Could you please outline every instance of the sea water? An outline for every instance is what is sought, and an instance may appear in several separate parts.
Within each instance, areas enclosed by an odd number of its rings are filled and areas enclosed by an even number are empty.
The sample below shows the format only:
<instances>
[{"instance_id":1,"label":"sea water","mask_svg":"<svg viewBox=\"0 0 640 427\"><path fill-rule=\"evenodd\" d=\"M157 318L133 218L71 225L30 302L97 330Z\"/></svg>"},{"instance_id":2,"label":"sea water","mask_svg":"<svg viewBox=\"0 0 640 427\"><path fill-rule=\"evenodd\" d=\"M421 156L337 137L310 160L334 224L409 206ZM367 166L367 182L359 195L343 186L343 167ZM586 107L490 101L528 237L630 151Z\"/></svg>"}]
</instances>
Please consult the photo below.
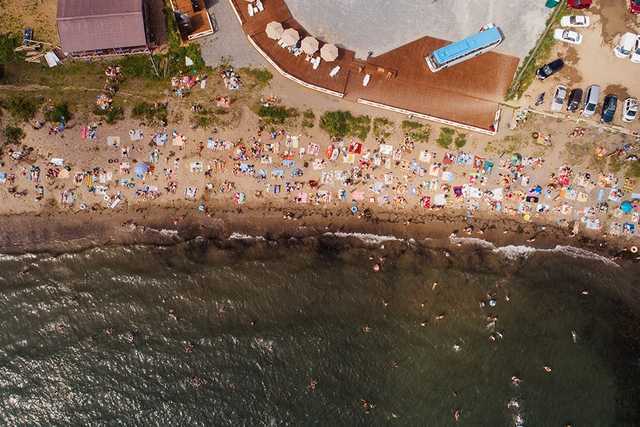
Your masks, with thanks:
<instances>
[{"instance_id":1,"label":"sea water","mask_svg":"<svg viewBox=\"0 0 640 427\"><path fill-rule=\"evenodd\" d=\"M570 250L533 252L515 248L502 249L472 241L446 248L401 240L328 235L302 241L275 242L243 236L225 242L195 241L171 247L111 247L70 254L5 256L0 259L0 418L2 425L124 424L248 426L273 425L404 425L439 426L454 425L456 412L461 425L494 426L608 426L639 425L640 378L638 265L620 266Z\"/></svg>"}]
</instances>

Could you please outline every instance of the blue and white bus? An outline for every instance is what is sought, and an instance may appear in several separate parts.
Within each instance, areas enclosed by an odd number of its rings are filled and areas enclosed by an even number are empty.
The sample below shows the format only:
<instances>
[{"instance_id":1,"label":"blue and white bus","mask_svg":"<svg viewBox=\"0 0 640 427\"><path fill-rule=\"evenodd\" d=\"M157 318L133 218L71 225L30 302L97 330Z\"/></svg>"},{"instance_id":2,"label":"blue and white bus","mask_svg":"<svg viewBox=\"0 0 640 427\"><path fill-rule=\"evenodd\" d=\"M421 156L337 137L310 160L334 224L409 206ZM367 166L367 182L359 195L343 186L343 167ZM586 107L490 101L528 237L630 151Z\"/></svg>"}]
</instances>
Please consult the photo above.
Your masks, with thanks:
<instances>
[{"instance_id":1,"label":"blue and white bus","mask_svg":"<svg viewBox=\"0 0 640 427\"><path fill-rule=\"evenodd\" d=\"M480 32L457 42L450 44L436 50L426 57L425 59L429 68L432 72L436 72L477 56L494 48L502 42L503 36L500 30L492 24L483 27Z\"/></svg>"}]
</instances>

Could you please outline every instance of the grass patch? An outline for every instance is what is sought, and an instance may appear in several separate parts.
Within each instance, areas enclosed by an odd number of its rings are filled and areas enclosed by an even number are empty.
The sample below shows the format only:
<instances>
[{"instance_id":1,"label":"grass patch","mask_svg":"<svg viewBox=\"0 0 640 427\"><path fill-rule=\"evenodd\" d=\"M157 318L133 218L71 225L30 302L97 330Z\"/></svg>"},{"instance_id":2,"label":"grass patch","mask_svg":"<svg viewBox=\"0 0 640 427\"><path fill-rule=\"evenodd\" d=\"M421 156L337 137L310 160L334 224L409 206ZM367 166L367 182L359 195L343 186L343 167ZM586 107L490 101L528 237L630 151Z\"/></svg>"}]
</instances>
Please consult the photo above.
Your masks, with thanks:
<instances>
[{"instance_id":1,"label":"grass patch","mask_svg":"<svg viewBox=\"0 0 640 427\"><path fill-rule=\"evenodd\" d=\"M450 128L444 127L440 129L440 133L436 141L437 144L445 148L448 148L453 142L455 131Z\"/></svg>"},{"instance_id":2,"label":"grass patch","mask_svg":"<svg viewBox=\"0 0 640 427\"><path fill-rule=\"evenodd\" d=\"M405 136L410 138L414 141L423 143L427 143L429 140L431 132L431 127L428 125L413 121L407 120L402 121L402 129Z\"/></svg>"},{"instance_id":3,"label":"grass patch","mask_svg":"<svg viewBox=\"0 0 640 427\"><path fill-rule=\"evenodd\" d=\"M52 106L45 111L45 119L50 122L53 123L65 122L69 121L72 117L68 104L65 102L60 102Z\"/></svg>"},{"instance_id":4,"label":"grass patch","mask_svg":"<svg viewBox=\"0 0 640 427\"><path fill-rule=\"evenodd\" d=\"M257 110L257 114L266 124L273 125L281 125L288 121L288 120L297 118L299 114L298 110L294 108L289 108L282 106L268 106L260 105Z\"/></svg>"},{"instance_id":5,"label":"grass patch","mask_svg":"<svg viewBox=\"0 0 640 427\"><path fill-rule=\"evenodd\" d=\"M385 139L390 137L394 129L394 123L386 118L378 118L373 119L373 135L377 138L381 138Z\"/></svg>"},{"instance_id":6,"label":"grass patch","mask_svg":"<svg viewBox=\"0 0 640 427\"><path fill-rule=\"evenodd\" d=\"M18 121L26 122L34 117L40 104L40 101L34 97L13 95L7 99L2 101L0 105L4 108Z\"/></svg>"},{"instance_id":7,"label":"grass patch","mask_svg":"<svg viewBox=\"0 0 640 427\"><path fill-rule=\"evenodd\" d=\"M547 31L525 58L522 63L522 65L518 70L515 78L507 93L506 100L519 99L528 88L534 80L537 69L549 56L552 48L555 42L553 36L553 30L557 25L567 9L567 3L563 1L558 5L553 13L548 19L546 25Z\"/></svg>"},{"instance_id":8,"label":"grass patch","mask_svg":"<svg viewBox=\"0 0 640 427\"><path fill-rule=\"evenodd\" d=\"M132 118L144 120L148 125L153 126L163 123L168 123L168 116L167 105L158 103L153 104L146 102L141 102L134 105L131 114Z\"/></svg>"},{"instance_id":9,"label":"grass patch","mask_svg":"<svg viewBox=\"0 0 640 427\"><path fill-rule=\"evenodd\" d=\"M263 68L251 68L247 67L239 69L239 73L244 74L252 79L255 83L258 88L263 88L268 86L273 77L272 73L268 70Z\"/></svg>"},{"instance_id":10,"label":"grass patch","mask_svg":"<svg viewBox=\"0 0 640 427\"><path fill-rule=\"evenodd\" d=\"M302 118L302 122L301 124L303 128L313 128L315 124L315 119L316 117L314 112L310 109L303 111Z\"/></svg>"},{"instance_id":11,"label":"grass patch","mask_svg":"<svg viewBox=\"0 0 640 427\"><path fill-rule=\"evenodd\" d=\"M19 144L25 136L25 134L22 128L14 126L6 126L3 131L3 136L6 144Z\"/></svg>"},{"instance_id":12,"label":"grass patch","mask_svg":"<svg viewBox=\"0 0 640 427\"><path fill-rule=\"evenodd\" d=\"M640 161L633 161L628 164L625 173L626 176L636 178L640 178Z\"/></svg>"},{"instance_id":13,"label":"grass patch","mask_svg":"<svg viewBox=\"0 0 640 427\"><path fill-rule=\"evenodd\" d=\"M349 136L353 136L362 140L366 139L371 128L371 120L369 116L353 116L349 111L333 111L324 113L320 119L320 128L326 131L331 137L342 138Z\"/></svg>"}]
</instances>

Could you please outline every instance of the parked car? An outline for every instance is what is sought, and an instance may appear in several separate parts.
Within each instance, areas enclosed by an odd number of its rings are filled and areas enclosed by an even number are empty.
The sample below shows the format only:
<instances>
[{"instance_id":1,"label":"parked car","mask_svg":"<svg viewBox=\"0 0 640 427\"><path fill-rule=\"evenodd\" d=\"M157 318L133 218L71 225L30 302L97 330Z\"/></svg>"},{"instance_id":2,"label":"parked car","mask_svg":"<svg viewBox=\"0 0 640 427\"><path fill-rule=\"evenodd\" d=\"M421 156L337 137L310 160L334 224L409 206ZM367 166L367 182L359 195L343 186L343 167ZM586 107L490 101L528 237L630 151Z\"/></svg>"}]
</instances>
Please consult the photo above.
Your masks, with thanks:
<instances>
[{"instance_id":1,"label":"parked car","mask_svg":"<svg viewBox=\"0 0 640 427\"><path fill-rule=\"evenodd\" d=\"M614 53L616 57L624 59L625 58L630 58L631 54L635 47L638 36L633 33L628 32L624 33L614 48Z\"/></svg>"},{"instance_id":2,"label":"parked car","mask_svg":"<svg viewBox=\"0 0 640 427\"><path fill-rule=\"evenodd\" d=\"M554 32L554 38L557 40L572 44L576 44L577 45L581 43L582 39L581 34L571 30L556 29Z\"/></svg>"},{"instance_id":3,"label":"parked car","mask_svg":"<svg viewBox=\"0 0 640 427\"><path fill-rule=\"evenodd\" d=\"M588 27L590 23L589 17L584 15L568 15L562 17L560 22L562 27Z\"/></svg>"},{"instance_id":4,"label":"parked car","mask_svg":"<svg viewBox=\"0 0 640 427\"><path fill-rule=\"evenodd\" d=\"M629 11L634 14L640 14L640 0L629 0Z\"/></svg>"},{"instance_id":5,"label":"parked car","mask_svg":"<svg viewBox=\"0 0 640 427\"><path fill-rule=\"evenodd\" d=\"M637 98L626 98L623 104L622 117L623 122L631 122L635 120L638 116L639 104Z\"/></svg>"},{"instance_id":6,"label":"parked car","mask_svg":"<svg viewBox=\"0 0 640 427\"><path fill-rule=\"evenodd\" d=\"M613 120L617 107L617 96L610 94L605 97L601 114L601 121L604 123L609 123Z\"/></svg>"},{"instance_id":7,"label":"parked car","mask_svg":"<svg viewBox=\"0 0 640 427\"><path fill-rule=\"evenodd\" d=\"M640 63L640 35L638 35L636 41L633 52L631 54L630 61L634 63Z\"/></svg>"},{"instance_id":8,"label":"parked car","mask_svg":"<svg viewBox=\"0 0 640 427\"><path fill-rule=\"evenodd\" d=\"M567 111L572 112L573 112L577 111L580 106L582 100L583 90L578 88L577 88L575 89L574 89L570 92L568 101L567 106Z\"/></svg>"},{"instance_id":9,"label":"parked car","mask_svg":"<svg viewBox=\"0 0 640 427\"><path fill-rule=\"evenodd\" d=\"M536 75L538 79L543 80L549 77L557 72L562 69L564 65L564 61L559 58L541 67L537 70Z\"/></svg>"},{"instance_id":10,"label":"parked car","mask_svg":"<svg viewBox=\"0 0 640 427\"><path fill-rule=\"evenodd\" d=\"M587 88L585 97L584 106L582 113L583 117L590 117L594 115L596 111L599 102L600 90L600 86L596 85L592 85Z\"/></svg>"},{"instance_id":11,"label":"parked car","mask_svg":"<svg viewBox=\"0 0 640 427\"><path fill-rule=\"evenodd\" d=\"M568 0L568 5L570 8L577 9L584 9L589 8L592 4L592 0Z\"/></svg>"},{"instance_id":12,"label":"parked car","mask_svg":"<svg viewBox=\"0 0 640 427\"><path fill-rule=\"evenodd\" d=\"M563 85L559 85L556 89L552 98L550 110L554 112L560 112L564 104L565 99L567 95L567 88Z\"/></svg>"}]
</instances>

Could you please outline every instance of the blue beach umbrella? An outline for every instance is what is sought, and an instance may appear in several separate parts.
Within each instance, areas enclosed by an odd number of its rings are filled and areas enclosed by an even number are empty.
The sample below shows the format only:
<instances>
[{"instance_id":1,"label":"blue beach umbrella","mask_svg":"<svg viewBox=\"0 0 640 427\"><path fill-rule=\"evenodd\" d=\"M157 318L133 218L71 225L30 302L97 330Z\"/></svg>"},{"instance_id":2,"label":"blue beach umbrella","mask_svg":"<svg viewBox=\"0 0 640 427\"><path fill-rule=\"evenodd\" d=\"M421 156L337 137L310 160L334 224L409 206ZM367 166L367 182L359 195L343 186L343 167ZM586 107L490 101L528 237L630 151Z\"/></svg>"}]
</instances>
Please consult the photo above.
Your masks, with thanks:
<instances>
[{"instance_id":1,"label":"blue beach umbrella","mask_svg":"<svg viewBox=\"0 0 640 427\"><path fill-rule=\"evenodd\" d=\"M620 206L620 209L626 214L630 213L633 209L633 206L631 202L629 201L623 201Z\"/></svg>"}]
</instances>

